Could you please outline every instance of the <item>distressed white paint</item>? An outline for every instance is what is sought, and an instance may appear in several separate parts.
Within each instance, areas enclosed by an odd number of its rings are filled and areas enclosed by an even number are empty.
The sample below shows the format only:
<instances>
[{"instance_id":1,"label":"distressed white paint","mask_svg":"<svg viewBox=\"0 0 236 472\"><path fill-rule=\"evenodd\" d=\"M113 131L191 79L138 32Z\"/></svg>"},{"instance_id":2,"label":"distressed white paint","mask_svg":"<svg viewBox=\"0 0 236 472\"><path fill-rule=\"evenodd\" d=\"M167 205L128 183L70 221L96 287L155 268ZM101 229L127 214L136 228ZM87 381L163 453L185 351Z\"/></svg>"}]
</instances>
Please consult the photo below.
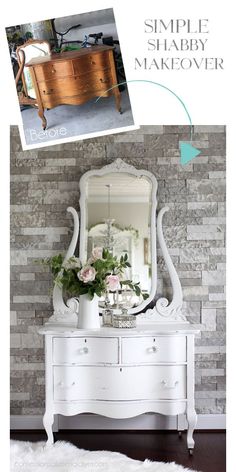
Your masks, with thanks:
<instances>
[{"instance_id":1,"label":"distressed white paint","mask_svg":"<svg viewBox=\"0 0 236 472\"><path fill-rule=\"evenodd\" d=\"M131 330L110 328L100 328L96 330L83 330L72 327L48 325L40 329L38 333L45 335L46 389L46 408L44 418L44 424L48 437L48 444L53 442L52 426L54 421L54 415L60 414L66 416L71 416L87 412L105 416L109 418L120 419L131 418L149 412L159 413L165 415L187 415L188 427L188 448L192 449L194 445L192 436L196 418L194 406L194 329L188 325L170 323L162 325L157 321L152 324L145 323Z\"/></svg>"}]
</instances>

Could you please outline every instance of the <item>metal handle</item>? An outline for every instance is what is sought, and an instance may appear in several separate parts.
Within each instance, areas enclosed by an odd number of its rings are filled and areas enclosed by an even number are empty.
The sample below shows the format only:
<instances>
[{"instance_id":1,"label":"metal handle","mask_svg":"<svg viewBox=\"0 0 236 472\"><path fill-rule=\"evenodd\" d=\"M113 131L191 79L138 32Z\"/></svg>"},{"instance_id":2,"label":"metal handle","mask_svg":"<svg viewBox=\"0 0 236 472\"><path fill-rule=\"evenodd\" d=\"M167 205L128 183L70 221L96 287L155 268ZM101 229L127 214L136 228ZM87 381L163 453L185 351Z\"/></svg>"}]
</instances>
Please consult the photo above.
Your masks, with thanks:
<instances>
[{"instance_id":1,"label":"metal handle","mask_svg":"<svg viewBox=\"0 0 236 472\"><path fill-rule=\"evenodd\" d=\"M162 380L161 383L163 386L164 387L167 389L172 389L176 388L176 387L179 383L180 382L176 380L172 386L167 384L169 383L168 382L164 380Z\"/></svg>"}]
</instances>

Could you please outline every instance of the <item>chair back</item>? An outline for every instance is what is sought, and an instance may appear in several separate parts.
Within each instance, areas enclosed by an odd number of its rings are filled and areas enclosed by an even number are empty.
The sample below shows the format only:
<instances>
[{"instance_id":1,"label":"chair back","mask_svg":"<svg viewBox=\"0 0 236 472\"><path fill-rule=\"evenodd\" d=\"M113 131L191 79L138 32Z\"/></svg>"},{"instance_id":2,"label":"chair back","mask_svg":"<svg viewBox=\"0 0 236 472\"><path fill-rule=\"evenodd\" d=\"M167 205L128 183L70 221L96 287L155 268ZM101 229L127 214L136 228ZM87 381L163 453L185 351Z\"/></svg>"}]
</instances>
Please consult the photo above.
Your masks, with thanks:
<instances>
[{"instance_id":1,"label":"chair back","mask_svg":"<svg viewBox=\"0 0 236 472\"><path fill-rule=\"evenodd\" d=\"M49 42L45 40L30 40L25 43L17 48L16 52L20 70L21 72L20 74L22 79L25 95L31 98L36 98L36 95L29 69L29 68L23 66L29 61L34 58L50 55L51 50Z\"/></svg>"}]
</instances>

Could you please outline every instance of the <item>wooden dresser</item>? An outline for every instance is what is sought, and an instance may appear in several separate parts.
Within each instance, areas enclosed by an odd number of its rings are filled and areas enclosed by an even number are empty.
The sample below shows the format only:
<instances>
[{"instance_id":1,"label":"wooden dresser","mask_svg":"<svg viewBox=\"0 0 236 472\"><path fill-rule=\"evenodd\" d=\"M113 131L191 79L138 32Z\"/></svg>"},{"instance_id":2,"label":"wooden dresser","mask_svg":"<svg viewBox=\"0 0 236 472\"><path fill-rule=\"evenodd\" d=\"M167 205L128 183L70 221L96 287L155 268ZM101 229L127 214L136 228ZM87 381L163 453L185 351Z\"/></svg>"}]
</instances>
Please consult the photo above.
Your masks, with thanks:
<instances>
[{"instance_id":1,"label":"wooden dresser","mask_svg":"<svg viewBox=\"0 0 236 472\"><path fill-rule=\"evenodd\" d=\"M120 92L118 87L114 87L117 83L116 73L112 47L103 45L105 46L95 46L75 51L66 52L59 54L53 54L49 56L34 58L24 66L29 67L35 90L37 99L39 117L42 119L42 124L44 130L48 124L44 114L44 109L51 109L61 104L80 105L95 97L106 97L114 95L117 109L121 113L120 100Z\"/></svg>"}]
</instances>

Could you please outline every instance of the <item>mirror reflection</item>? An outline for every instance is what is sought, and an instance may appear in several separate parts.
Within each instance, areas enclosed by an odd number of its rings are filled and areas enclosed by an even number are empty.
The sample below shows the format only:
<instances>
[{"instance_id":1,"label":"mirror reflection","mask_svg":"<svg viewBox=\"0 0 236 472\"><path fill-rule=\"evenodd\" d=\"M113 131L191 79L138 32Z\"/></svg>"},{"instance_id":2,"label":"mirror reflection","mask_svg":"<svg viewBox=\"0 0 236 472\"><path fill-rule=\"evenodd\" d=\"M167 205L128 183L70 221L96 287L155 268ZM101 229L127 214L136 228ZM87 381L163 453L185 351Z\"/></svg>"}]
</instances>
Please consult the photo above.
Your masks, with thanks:
<instances>
[{"instance_id":1,"label":"mirror reflection","mask_svg":"<svg viewBox=\"0 0 236 472\"><path fill-rule=\"evenodd\" d=\"M150 242L151 208L151 204L152 182L145 176L138 176L123 172L115 172L101 176L92 175L87 179L86 192L86 221L85 256L89 257L94 247L103 247L108 249L114 255L118 257L127 254L131 267L126 269L125 278L130 279L135 283L140 282L140 288L145 293L150 294L151 288L151 265ZM140 298L136 295L128 287L108 295L113 308L116 305L130 307L138 306L141 302ZM101 300L101 307L105 303Z\"/></svg>"}]
</instances>

